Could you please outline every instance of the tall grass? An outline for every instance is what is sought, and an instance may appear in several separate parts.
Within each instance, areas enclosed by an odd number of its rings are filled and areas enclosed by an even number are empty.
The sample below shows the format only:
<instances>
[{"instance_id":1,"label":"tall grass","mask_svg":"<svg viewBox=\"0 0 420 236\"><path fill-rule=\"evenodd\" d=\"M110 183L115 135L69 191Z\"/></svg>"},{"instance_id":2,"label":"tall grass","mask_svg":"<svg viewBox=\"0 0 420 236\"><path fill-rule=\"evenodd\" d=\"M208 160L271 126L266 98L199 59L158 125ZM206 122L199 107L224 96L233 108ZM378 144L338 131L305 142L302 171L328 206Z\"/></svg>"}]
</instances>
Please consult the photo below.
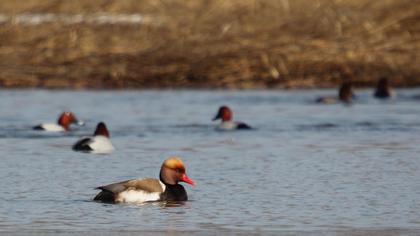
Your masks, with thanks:
<instances>
[{"instance_id":1,"label":"tall grass","mask_svg":"<svg viewBox=\"0 0 420 236\"><path fill-rule=\"evenodd\" d=\"M18 15L26 12L68 14L116 13L123 14L141 13L149 19L142 24L99 25L86 23L64 24L59 22L30 26L10 22L3 24L0 30L0 85L12 87L84 87L103 88L146 87L250 88L297 87L320 87L335 86L342 80L352 80L361 86L373 85L379 76L388 76L395 86L414 86L420 84L420 0L259 0L204 0L200 1L192 0L107 0L49 1L33 0L21 1L3 0L0 4L0 14Z\"/></svg>"}]
</instances>

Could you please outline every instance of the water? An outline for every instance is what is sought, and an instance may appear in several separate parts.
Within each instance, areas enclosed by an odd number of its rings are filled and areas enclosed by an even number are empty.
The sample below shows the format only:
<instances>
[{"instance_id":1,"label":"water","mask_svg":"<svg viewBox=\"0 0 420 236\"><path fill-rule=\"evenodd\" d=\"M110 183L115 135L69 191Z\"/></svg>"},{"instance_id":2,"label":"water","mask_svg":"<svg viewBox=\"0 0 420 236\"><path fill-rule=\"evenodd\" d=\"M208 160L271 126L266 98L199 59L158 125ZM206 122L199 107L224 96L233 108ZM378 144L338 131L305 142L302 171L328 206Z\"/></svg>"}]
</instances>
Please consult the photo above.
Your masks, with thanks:
<instances>
[{"instance_id":1,"label":"water","mask_svg":"<svg viewBox=\"0 0 420 236\"><path fill-rule=\"evenodd\" d=\"M215 91L78 91L0 90L0 176L1 182L0 201L0 234L49 234L87 232L134 235L163 233L174 234L227 234L231 233L254 234L313 234L378 235L418 235L420 227L420 107L417 100L410 98L414 95L420 94L420 90L400 90L397 100L382 102L371 98L371 91L359 91L359 101L351 106L337 105L319 105L311 102L319 95L335 94L330 90L296 91L249 91L243 92ZM161 203L133 204L103 204L90 201L97 192L96 186L138 177L157 177L162 160L171 155L180 155L187 166L187 174L197 183L197 187L185 186L191 201L175 206L169 206ZM109 155L98 155L73 152L70 146L81 136L91 134L98 121L105 121L110 129L112 141L117 150ZM49 134L30 130L31 126L48 121L54 121L62 110L70 110L88 123L68 134ZM216 132L211 120L220 105L230 105L234 112L234 119L246 122L255 127L253 131L231 132Z\"/></svg>"}]
</instances>

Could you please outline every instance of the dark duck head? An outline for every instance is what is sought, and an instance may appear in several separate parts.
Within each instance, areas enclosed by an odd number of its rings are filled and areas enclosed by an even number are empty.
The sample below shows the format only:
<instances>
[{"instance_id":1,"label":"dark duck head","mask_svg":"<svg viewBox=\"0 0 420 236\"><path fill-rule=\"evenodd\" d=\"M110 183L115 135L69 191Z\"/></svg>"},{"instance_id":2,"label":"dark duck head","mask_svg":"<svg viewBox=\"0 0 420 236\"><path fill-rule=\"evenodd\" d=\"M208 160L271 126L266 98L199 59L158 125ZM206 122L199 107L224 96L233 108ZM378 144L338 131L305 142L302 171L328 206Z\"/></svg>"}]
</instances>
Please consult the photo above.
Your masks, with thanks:
<instances>
[{"instance_id":1,"label":"dark duck head","mask_svg":"<svg viewBox=\"0 0 420 236\"><path fill-rule=\"evenodd\" d=\"M392 91L390 87L389 81L386 77L381 77L377 83L377 86L374 95L377 98L388 98L392 96Z\"/></svg>"},{"instance_id":2,"label":"dark duck head","mask_svg":"<svg viewBox=\"0 0 420 236\"><path fill-rule=\"evenodd\" d=\"M104 136L108 138L110 137L108 130L104 122L100 122L99 124L98 122L96 129L94 133L94 136L100 136L98 135Z\"/></svg>"},{"instance_id":3,"label":"dark duck head","mask_svg":"<svg viewBox=\"0 0 420 236\"><path fill-rule=\"evenodd\" d=\"M344 102L345 103L351 103L354 97L353 88L352 83L350 82L344 82L341 86L339 90L339 97L340 101Z\"/></svg>"},{"instance_id":4,"label":"dark duck head","mask_svg":"<svg viewBox=\"0 0 420 236\"><path fill-rule=\"evenodd\" d=\"M218 111L218 112L214 118L212 120L214 121L220 119L223 121L231 121L232 119L232 112L230 108L226 106L221 106Z\"/></svg>"}]
</instances>

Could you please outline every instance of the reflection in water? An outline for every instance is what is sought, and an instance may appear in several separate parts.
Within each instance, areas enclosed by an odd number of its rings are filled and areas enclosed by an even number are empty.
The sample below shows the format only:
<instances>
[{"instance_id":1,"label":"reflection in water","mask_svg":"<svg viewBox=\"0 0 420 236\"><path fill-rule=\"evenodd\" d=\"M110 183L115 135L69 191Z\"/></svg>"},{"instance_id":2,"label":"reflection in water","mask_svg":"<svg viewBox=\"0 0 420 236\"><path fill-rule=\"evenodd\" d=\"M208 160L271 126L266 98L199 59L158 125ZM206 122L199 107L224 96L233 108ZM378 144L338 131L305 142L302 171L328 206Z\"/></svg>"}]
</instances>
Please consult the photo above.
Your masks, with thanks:
<instances>
[{"instance_id":1,"label":"reflection in water","mask_svg":"<svg viewBox=\"0 0 420 236\"><path fill-rule=\"evenodd\" d=\"M163 201L161 202L156 202L158 203L160 207L165 208L177 207L186 206L186 203L184 202L175 202L167 201Z\"/></svg>"}]
</instances>

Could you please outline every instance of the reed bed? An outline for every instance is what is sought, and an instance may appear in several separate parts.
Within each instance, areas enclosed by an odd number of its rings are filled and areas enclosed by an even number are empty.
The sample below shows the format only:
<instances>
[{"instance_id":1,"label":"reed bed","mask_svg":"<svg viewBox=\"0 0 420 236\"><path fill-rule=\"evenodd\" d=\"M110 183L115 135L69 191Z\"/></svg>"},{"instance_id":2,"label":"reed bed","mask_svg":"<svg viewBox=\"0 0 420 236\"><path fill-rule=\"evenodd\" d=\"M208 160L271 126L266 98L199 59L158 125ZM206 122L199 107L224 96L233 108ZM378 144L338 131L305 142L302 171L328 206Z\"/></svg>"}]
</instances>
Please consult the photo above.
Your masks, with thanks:
<instances>
[{"instance_id":1,"label":"reed bed","mask_svg":"<svg viewBox=\"0 0 420 236\"><path fill-rule=\"evenodd\" d=\"M234 89L335 87L343 80L353 80L357 86L372 86L381 75L390 78L393 86L420 86L420 0L385 0L381 1L365 0L236 0L169 0L165 1L151 0L94 0L54 1L30 0L24 1L2 0L0 4L0 50L0 87L80 88L110 89L129 88L230 88ZM107 22L105 16L124 17L142 15L142 22ZM38 23L24 22L22 16L32 16L49 14L51 20ZM75 17L82 20L69 21ZM103 19L97 21L84 19Z\"/></svg>"}]
</instances>

